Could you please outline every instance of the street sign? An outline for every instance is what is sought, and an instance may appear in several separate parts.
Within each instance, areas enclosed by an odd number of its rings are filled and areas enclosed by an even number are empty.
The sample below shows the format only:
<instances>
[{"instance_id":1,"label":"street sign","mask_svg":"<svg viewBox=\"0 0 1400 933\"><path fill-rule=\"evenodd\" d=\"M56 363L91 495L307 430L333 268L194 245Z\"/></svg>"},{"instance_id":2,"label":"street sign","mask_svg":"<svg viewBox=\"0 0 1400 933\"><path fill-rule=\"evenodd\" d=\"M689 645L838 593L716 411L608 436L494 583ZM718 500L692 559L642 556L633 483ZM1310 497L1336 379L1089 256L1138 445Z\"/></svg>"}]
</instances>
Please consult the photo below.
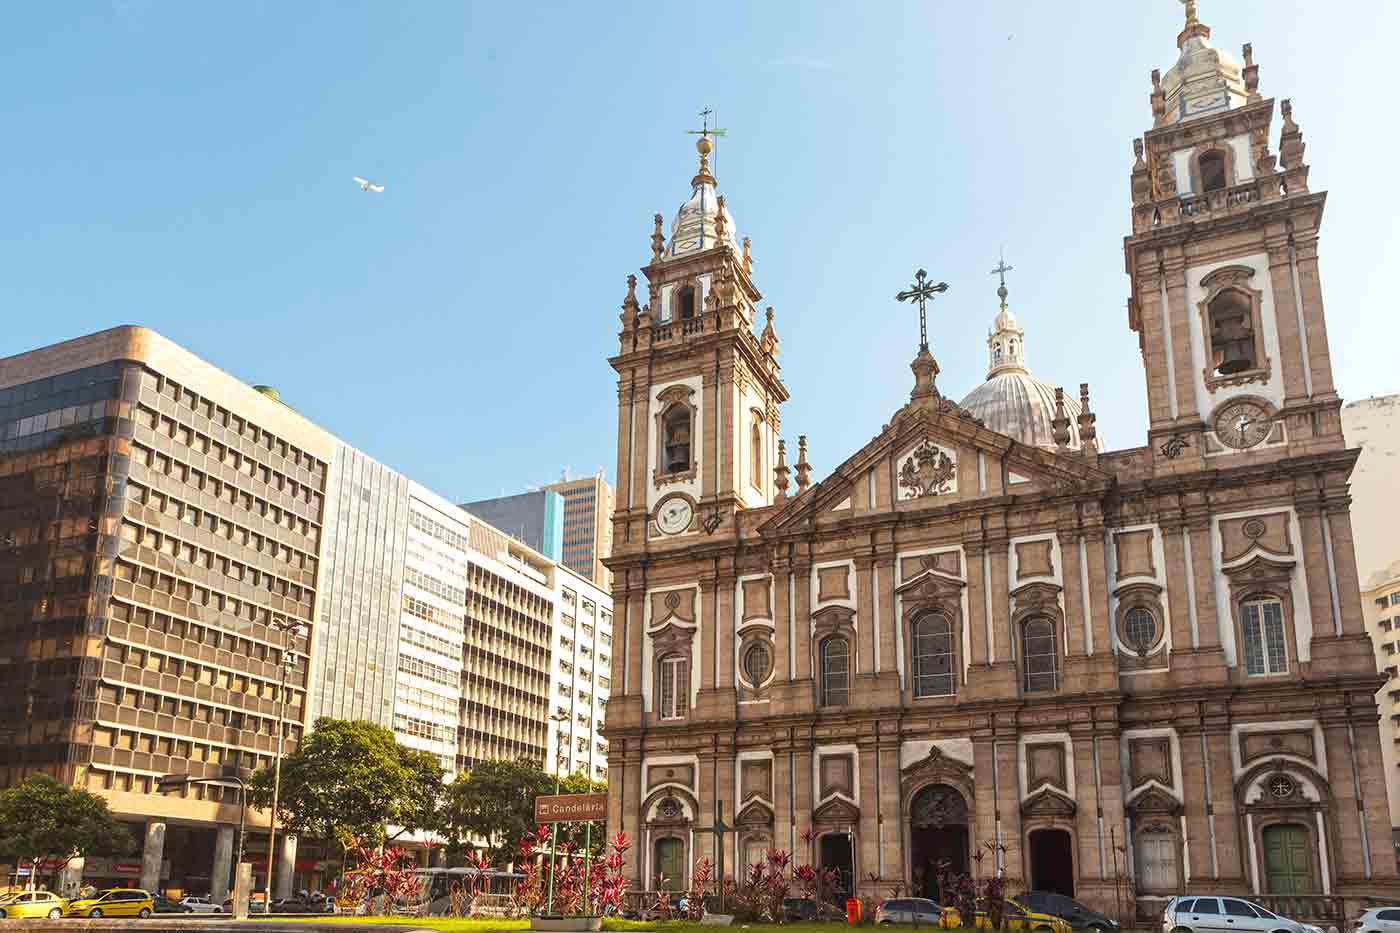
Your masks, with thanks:
<instances>
[{"instance_id":1,"label":"street sign","mask_svg":"<svg viewBox=\"0 0 1400 933\"><path fill-rule=\"evenodd\" d=\"M607 820L607 794L566 794L564 795L544 795L535 797L535 818L537 823L583 822Z\"/></svg>"}]
</instances>

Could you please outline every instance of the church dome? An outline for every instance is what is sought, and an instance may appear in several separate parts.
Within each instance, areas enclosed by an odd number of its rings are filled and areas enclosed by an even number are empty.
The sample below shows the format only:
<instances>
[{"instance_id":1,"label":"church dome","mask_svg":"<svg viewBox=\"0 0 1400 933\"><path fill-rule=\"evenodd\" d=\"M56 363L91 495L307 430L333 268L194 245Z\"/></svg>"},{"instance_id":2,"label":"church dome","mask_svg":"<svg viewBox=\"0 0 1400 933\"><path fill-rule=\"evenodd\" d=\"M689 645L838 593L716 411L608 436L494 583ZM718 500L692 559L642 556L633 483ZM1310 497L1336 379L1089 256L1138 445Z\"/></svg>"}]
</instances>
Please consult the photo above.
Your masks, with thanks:
<instances>
[{"instance_id":1,"label":"church dome","mask_svg":"<svg viewBox=\"0 0 1400 933\"><path fill-rule=\"evenodd\" d=\"M1028 445L1055 450L1053 420L1056 416L1055 388L1030 373L1025 364L1025 334L1013 312L1008 307L1004 273L1011 270L1003 263L999 270L1004 279L997 291L1001 307L987 338L989 363L986 381L971 392L959 403L961 407L983 422L990 429ZM1066 393L1064 397L1065 413L1069 420L1069 449L1081 449L1077 418L1082 410L1078 398ZM1097 449L1102 449L1101 437L1095 436L1093 443Z\"/></svg>"},{"instance_id":2,"label":"church dome","mask_svg":"<svg viewBox=\"0 0 1400 933\"><path fill-rule=\"evenodd\" d=\"M717 182L710 172L709 156L713 149L713 140L703 134L697 142L697 149L700 154L700 166L698 174L692 179L692 194L680 207L672 224L670 239L663 253L664 259L681 257L712 248L722 239L737 251L739 247L735 235L734 219L717 193ZM722 237L718 220L721 215L724 220Z\"/></svg>"}]
</instances>

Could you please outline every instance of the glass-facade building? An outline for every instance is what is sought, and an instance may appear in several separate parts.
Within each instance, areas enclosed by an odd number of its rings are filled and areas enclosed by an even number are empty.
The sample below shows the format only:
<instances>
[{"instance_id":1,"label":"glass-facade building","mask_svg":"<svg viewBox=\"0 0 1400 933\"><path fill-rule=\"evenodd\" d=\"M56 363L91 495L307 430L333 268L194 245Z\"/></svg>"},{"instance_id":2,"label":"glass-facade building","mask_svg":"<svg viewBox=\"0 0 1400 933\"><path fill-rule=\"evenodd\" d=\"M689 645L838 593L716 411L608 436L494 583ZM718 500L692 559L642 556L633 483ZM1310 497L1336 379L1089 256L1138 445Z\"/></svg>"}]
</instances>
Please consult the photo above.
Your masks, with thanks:
<instances>
[{"instance_id":1,"label":"glass-facade building","mask_svg":"<svg viewBox=\"0 0 1400 933\"><path fill-rule=\"evenodd\" d=\"M564 518L565 500L559 493L549 489L543 489L520 494L463 503L459 507L520 541L551 561L558 562L563 559Z\"/></svg>"}]
</instances>

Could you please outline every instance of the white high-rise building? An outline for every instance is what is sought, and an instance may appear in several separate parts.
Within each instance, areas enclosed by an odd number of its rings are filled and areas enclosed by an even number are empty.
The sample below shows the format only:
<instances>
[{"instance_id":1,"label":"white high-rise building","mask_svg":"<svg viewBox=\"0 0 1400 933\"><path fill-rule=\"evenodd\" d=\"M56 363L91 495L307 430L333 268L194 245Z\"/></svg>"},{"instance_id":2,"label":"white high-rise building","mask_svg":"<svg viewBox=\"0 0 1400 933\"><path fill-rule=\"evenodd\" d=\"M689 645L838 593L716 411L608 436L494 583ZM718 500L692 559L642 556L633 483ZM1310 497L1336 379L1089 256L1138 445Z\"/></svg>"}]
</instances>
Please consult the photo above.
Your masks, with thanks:
<instances>
[{"instance_id":1,"label":"white high-rise building","mask_svg":"<svg viewBox=\"0 0 1400 933\"><path fill-rule=\"evenodd\" d=\"M551 643L553 693L550 727L550 755L545 768L557 774L585 773L597 780L606 780L608 744L602 734L608 698L611 692L611 662L613 649L612 596L587 579L558 564L553 577L556 605Z\"/></svg>"}]
</instances>

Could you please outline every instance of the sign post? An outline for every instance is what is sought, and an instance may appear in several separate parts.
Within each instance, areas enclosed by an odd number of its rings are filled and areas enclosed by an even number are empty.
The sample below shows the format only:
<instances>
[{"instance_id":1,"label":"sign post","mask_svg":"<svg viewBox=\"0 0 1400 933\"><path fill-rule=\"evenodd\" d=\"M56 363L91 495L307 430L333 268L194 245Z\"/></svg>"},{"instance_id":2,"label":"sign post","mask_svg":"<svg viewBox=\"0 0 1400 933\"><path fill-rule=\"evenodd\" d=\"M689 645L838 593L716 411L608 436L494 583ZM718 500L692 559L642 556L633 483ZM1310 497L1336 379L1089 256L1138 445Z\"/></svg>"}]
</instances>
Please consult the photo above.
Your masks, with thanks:
<instances>
[{"instance_id":1,"label":"sign post","mask_svg":"<svg viewBox=\"0 0 1400 933\"><path fill-rule=\"evenodd\" d=\"M554 824L572 822L591 822L597 820L607 820L607 794L556 794L536 796L535 801L535 821L540 824ZM548 885L549 889L549 904L546 910L552 913L555 864L553 844L551 850ZM552 843L557 841L557 827L552 826L551 837Z\"/></svg>"}]
</instances>

